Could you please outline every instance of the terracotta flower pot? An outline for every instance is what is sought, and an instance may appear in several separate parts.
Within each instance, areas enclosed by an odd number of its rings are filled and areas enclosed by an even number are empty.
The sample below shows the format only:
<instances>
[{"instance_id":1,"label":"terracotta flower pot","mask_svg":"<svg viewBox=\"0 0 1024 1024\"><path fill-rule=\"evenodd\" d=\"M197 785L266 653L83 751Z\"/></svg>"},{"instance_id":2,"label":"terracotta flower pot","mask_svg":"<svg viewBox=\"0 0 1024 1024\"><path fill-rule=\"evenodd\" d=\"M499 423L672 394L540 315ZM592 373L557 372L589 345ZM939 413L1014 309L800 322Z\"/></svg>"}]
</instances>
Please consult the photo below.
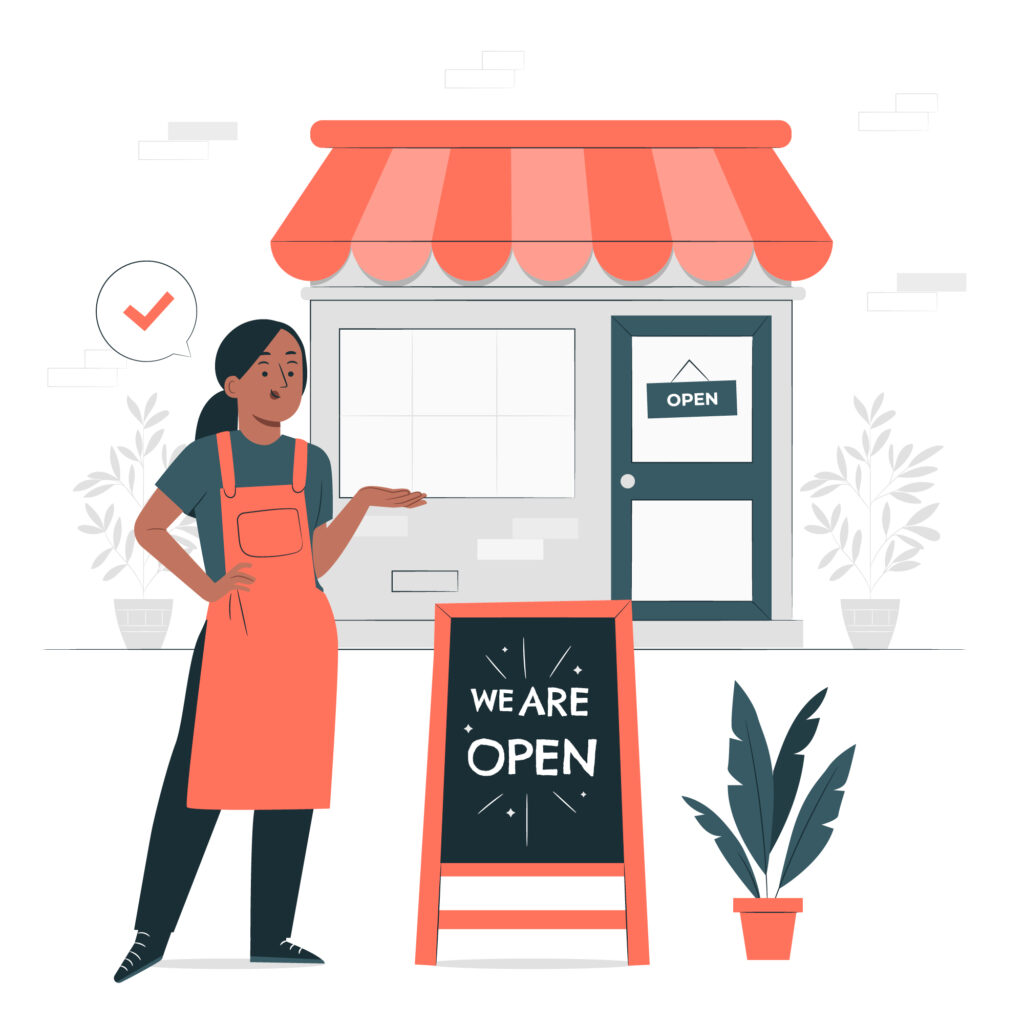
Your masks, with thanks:
<instances>
[{"instance_id":1,"label":"terracotta flower pot","mask_svg":"<svg viewBox=\"0 0 1024 1024\"><path fill-rule=\"evenodd\" d=\"M748 960L789 960L796 916L803 909L802 898L735 898L734 911L740 913L746 952Z\"/></svg>"}]
</instances>

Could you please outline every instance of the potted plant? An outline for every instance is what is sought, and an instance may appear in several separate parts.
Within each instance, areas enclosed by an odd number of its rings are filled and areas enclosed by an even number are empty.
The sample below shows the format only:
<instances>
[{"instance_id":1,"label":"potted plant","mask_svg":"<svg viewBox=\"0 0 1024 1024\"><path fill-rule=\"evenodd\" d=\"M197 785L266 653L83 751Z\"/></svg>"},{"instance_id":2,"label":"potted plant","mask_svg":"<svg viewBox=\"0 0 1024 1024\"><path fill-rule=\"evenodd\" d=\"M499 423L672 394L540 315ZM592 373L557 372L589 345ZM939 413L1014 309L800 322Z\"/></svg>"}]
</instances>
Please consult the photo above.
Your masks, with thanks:
<instances>
[{"instance_id":1,"label":"potted plant","mask_svg":"<svg viewBox=\"0 0 1024 1024\"><path fill-rule=\"evenodd\" d=\"M165 428L154 429L168 416L168 411L156 409L157 397L154 393L142 408L129 396L126 404L137 425L133 444L109 447L110 470L93 471L73 488L75 492L85 491L85 498L94 498L114 489L116 501L101 511L91 503L85 502L86 521L78 527L81 532L102 537L103 546L92 562L92 569L104 569L102 579L110 582L127 570L135 578L139 596L114 599L115 614L126 646L131 649L158 648L162 645L170 620L172 599L146 598L147 590L165 568L135 544L134 521L153 485L157 459L164 469L185 446L180 446L168 455L168 445L162 444ZM173 535L190 553L196 548L198 537L194 521L183 517L170 528Z\"/></svg>"},{"instance_id":2,"label":"potted plant","mask_svg":"<svg viewBox=\"0 0 1024 1024\"><path fill-rule=\"evenodd\" d=\"M931 446L915 453L913 444L898 448L889 441L894 410L883 410L884 395L879 395L869 408L855 396L853 405L864 424L859 444L836 447L837 471L820 471L801 488L817 499L842 488L842 498L828 514L817 502L810 505L816 521L804 527L809 532L830 537L832 545L818 563L822 570L838 558L838 565L830 572L830 580L838 580L854 569L866 589L867 598L840 600L846 629L855 648L883 649L889 646L898 615L899 600L874 598L874 590L886 574L910 571L920 566L917 559L926 541L937 541L941 535L927 522L938 508L938 503L923 504L921 495L935 485L925 478L937 470L929 461L943 446Z\"/></svg>"},{"instance_id":3,"label":"potted plant","mask_svg":"<svg viewBox=\"0 0 1024 1024\"><path fill-rule=\"evenodd\" d=\"M834 831L827 825L838 817L855 749L851 747L835 758L808 792L795 819L773 898L769 896L769 858L778 841L795 802L803 769L804 751L817 731L818 719L813 717L828 691L822 689L801 709L787 733L773 766L756 710L738 682L734 688L728 770L735 783L728 787L729 801L735 827L747 850L728 825L706 806L684 795L683 799L697 814L697 823L713 837L722 855L753 897L734 899L734 911L740 912L747 959L789 959L796 914L804 909L801 898L778 898L779 890L801 874L819 856ZM764 896L747 853L764 876Z\"/></svg>"}]
</instances>

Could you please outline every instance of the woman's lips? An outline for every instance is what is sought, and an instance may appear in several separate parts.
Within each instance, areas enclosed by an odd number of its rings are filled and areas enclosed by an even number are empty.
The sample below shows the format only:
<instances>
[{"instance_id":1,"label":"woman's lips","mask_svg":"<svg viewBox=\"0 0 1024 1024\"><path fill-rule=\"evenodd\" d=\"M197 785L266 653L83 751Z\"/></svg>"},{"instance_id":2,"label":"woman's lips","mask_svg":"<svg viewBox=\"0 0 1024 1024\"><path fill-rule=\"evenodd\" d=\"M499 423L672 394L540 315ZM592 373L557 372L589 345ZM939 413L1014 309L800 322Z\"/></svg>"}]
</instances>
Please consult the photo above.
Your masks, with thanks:
<instances>
[{"instance_id":1,"label":"woman's lips","mask_svg":"<svg viewBox=\"0 0 1024 1024\"><path fill-rule=\"evenodd\" d=\"M271 399L276 399L280 398L279 393L275 390L271 388L270 395Z\"/></svg>"}]
</instances>

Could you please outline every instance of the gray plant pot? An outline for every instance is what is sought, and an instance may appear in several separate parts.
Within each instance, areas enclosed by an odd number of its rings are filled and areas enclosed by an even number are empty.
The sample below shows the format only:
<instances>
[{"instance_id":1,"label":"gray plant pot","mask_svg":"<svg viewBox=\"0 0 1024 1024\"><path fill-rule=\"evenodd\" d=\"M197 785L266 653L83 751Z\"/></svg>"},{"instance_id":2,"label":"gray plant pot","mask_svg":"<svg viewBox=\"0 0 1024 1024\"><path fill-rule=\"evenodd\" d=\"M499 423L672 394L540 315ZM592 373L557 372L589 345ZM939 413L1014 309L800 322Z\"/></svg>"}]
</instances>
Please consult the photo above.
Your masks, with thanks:
<instances>
[{"instance_id":1,"label":"gray plant pot","mask_svg":"<svg viewBox=\"0 0 1024 1024\"><path fill-rule=\"evenodd\" d=\"M896 625L900 603L899 599L841 599L842 612L847 631L854 648L861 649L884 649L888 648Z\"/></svg>"},{"instance_id":2,"label":"gray plant pot","mask_svg":"<svg viewBox=\"0 0 1024 1024\"><path fill-rule=\"evenodd\" d=\"M172 607L172 599L154 599L137 598L133 599L114 599L115 612L120 630L127 648L132 649L158 649L162 646L169 624Z\"/></svg>"}]
</instances>

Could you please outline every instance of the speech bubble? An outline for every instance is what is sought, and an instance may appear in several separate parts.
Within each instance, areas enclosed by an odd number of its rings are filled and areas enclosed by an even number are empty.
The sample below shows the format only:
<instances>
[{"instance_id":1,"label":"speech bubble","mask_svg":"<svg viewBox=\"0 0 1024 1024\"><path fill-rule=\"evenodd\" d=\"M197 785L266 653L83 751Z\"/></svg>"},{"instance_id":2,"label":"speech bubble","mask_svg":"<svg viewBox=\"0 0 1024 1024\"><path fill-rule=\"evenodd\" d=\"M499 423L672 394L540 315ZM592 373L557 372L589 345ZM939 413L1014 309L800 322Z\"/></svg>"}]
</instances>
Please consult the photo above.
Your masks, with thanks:
<instances>
[{"instance_id":1,"label":"speech bubble","mask_svg":"<svg viewBox=\"0 0 1024 1024\"><path fill-rule=\"evenodd\" d=\"M182 274L169 265L156 261L144 260L130 263L119 268L106 279L97 297L96 308L97 326L105 342L118 354L133 361L154 362L176 355L190 357L188 341L194 330L197 318L197 305L193 290Z\"/></svg>"}]
</instances>

